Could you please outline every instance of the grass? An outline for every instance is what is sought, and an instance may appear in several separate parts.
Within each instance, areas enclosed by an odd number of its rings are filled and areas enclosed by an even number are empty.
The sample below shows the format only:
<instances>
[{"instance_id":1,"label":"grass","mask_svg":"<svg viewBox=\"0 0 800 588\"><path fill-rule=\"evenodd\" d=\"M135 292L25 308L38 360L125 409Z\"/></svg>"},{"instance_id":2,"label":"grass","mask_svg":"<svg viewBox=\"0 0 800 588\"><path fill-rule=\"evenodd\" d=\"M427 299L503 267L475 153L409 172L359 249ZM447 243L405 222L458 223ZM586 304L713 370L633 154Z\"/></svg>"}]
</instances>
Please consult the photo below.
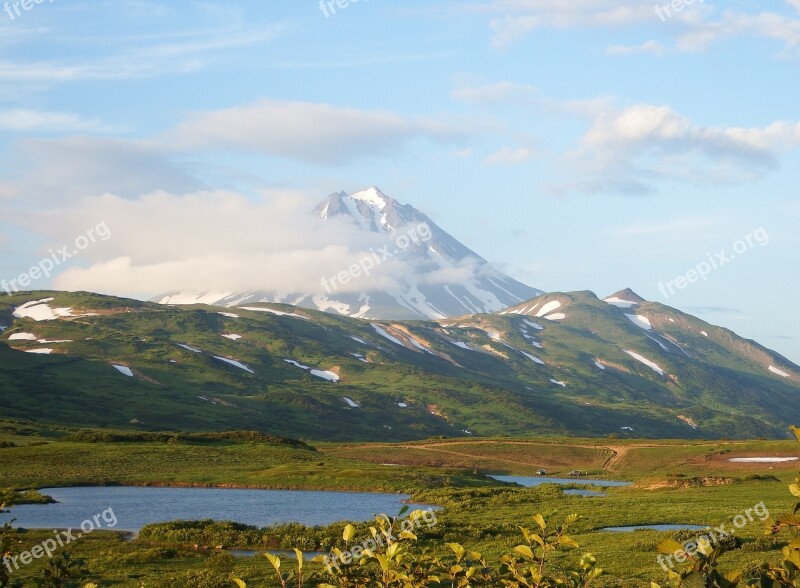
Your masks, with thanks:
<instances>
[{"instance_id":1,"label":"grass","mask_svg":"<svg viewBox=\"0 0 800 588\"><path fill-rule=\"evenodd\" d=\"M539 439L433 440L395 444L319 444L316 448L239 441L174 443L85 443L49 440L46 444L0 449L0 486L21 488L83 484L164 484L343 490L405 491L414 494L415 500L443 505L436 526L420 536L430 547L441 550L444 542L459 542L495 559L519 543L518 524L528 524L537 511L553 519L574 512L584 517L574 533L582 548L568 558L592 551L608 574L607 586L647 586L650 579L664 579L664 573L657 563L655 545L671 533L641 532L612 535L599 529L609 526L669 523L719 526L762 501L774 516L787 510L791 500L785 483L796 475L797 465L731 464L726 460L733 455L798 455L797 443L768 441L724 442L649 441L546 438ZM231 570L254 586L274 586L266 581L266 561L236 559L194 551L190 545L160 541L124 541L116 535L97 532L74 546L74 555L86 558L96 580L102 579L101 586L202 586L202 581L190 574L228 574ZM582 468L602 477L636 481L634 487L606 489L606 497L586 498L568 496L552 485L526 489L491 482L479 472L531 474L535 468L548 466L554 475ZM780 545L755 542L763 535L763 523L757 520L736 532L745 547L724 555L723 569L747 568L757 561L778 561ZM34 545L43 535L35 530L19 536L24 545ZM23 579L38 574L40 562L20 572ZM703 486L711 477L726 478L725 486ZM333 541L338 531L318 531ZM386 467L382 463L400 463L407 467ZM31 438L45 439L44 432ZM694 487L685 481L695 477ZM625 578L622 584L611 577Z\"/></svg>"}]
</instances>

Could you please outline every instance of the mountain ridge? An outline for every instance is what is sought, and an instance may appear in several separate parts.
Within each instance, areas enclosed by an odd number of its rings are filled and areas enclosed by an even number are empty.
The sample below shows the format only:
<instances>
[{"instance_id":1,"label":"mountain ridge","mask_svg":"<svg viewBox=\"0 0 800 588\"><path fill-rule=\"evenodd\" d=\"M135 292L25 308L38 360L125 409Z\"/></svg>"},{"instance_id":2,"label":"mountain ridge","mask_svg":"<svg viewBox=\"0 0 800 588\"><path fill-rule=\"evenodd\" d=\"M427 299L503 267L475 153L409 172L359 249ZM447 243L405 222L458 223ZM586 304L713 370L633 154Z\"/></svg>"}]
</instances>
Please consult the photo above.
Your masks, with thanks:
<instances>
[{"instance_id":1,"label":"mountain ridge","mask_svg":"<svg viewBox=\"0 0 800 588\"><path fill-rule=\"evenodd\" d=\"M0 408L9 417L139 429L220 430L245 427L271 434L335 440L406 440L438 435L465 436L562 434L692 438L785 437L788 424L800 420L800 367L773 351L671 307L645 301L632 312L585 291L548 293L502 311L436 320L410 321L356 319L288 305L253 303L234 308L205 306L174 307L85 293L43 292L21 294L0 302Z\"/></svg>"}]
</instances>

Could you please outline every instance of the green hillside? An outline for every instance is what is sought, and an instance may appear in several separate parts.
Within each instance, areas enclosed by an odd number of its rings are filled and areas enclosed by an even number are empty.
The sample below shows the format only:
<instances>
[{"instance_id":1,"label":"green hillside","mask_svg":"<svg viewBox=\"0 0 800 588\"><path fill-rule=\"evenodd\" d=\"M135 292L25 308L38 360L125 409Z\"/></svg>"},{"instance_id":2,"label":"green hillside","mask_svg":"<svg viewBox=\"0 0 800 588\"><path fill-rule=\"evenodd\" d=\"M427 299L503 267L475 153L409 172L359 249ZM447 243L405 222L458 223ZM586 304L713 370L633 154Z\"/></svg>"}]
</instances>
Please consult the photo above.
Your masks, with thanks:
<instances>
[{"instance_id":1,"label":"green hillside","mask_svg":"<svg viewBox=\"0 0 800 588\"><path fill-rule=\"evenodd\" d=\"M589 292L548 294L498 314L474 315L437 322L366 321L283 305L259 304L251 308L174 307L85 293L37 292L2 298L0 307L0 411L4 417L78 426L184 431L250 429L286 436L335 440L404 440L438 436L571 434L589 436L683 438L785 436L788 424L800 421L800 369L773 352L669 307L642 301L631 310L608 304ZM650 321L649 331L624 315L637 314ZM45 349L50 355L25 353Z\"/></svg>"}]
</instances>

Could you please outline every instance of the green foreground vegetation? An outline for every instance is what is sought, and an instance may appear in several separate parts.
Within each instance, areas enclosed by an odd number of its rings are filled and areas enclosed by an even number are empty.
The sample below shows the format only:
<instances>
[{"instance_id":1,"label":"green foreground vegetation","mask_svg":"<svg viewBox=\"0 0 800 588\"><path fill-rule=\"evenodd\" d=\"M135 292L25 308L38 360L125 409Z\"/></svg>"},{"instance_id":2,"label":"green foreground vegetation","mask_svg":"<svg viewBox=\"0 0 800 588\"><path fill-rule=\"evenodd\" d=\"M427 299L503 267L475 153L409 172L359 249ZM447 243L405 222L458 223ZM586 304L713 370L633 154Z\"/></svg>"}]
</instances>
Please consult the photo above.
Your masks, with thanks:
<instances>
[{"instance_id":1,"label":"green foreground vegetation","mask_svg":"<svg viewBox=\"0 0 800 588\"><path fill-rule=\"evenodd\" d=\"M466 570L477 561L470 552L479 552L498 575L510 556L525 560L528 551L513 548L526 543L519 527L541 534L533 515L542 514L554 530L572 513L581 517L570 523L569 537L581 547L549 554L557 577L561 566L576 566L584 553L593 553L604 573L591 583L597 586L650 586L651 580L667 587L669 581L658 561L658 547L664 540L686 541L697 533L640 531L622 534L602 531L603 527L652 524L732 525L733 518L762 503L773 519L792 509L787 487L796 478L798 462L779 464L738 464L727 461L731 457L799 455L796 441L645 441L610 439L440 439L398 444L307 444L251 433L202 435L115 433L94 434L9 422L1 423L0 482L8 502L26 497L12 492L55 486L118 484L387 491L412 493L415 502L440 505L435 524L416 529L417 541L400 542L406 559L429 558L451 565L458 554L447 544L461 544L466 550L460 565ZM234 578L241 578L249 588L281 586L271 564L262 557L234 557L228 549L266 550L299 548L305 551L345 549L346 522L317 528L289 525L261 529L228 523L208 521L147 526L135 539L120 533L97 531L68 547L70 561L37 559L10 576L25 586L82 586L91 581L101 587L235 587ZM744 571L745 580L756 576L760 566L780 564L791 536L765 534L767 522L757 517L739 529L718 563L721 572ZM483 474L533 475L539 467L558 477L578 469L590 477L632 481L634 486L604 489L606 496L587 498L565 494L553 483L529 489L497 482ZM53 534L50 530L7 530L2 549L16 553L31 549ZM305 562L305 586L323 583L345 586L361 585L330 577L319 563ZM369 538L369 523L353 521L353 538ZM78 576L77 580L42 580L47 569L56 567L55 575ZM283 557L282 571L296 564ZM468 586L449 580L441 585Z\"/></svg>"}]
</instances>

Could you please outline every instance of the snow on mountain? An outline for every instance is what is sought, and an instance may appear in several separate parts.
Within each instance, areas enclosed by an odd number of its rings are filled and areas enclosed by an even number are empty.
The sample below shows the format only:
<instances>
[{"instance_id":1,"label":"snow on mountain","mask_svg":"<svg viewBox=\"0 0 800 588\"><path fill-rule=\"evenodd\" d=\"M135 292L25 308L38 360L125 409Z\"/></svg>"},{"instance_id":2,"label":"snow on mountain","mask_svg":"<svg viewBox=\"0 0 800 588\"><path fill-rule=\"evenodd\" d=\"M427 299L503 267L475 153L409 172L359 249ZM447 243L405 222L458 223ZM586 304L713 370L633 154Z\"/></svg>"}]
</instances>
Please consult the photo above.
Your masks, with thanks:
<instances>
[{"instance_id":1,"label":"snow on mountain","mask_svg":"<svg viewBox=\"0 0 800 588\"><path fill-rule=\"evenodd\" d=\"M424 214L412 206L400 203L374 187L350 194L342 192L332 194L317 206L314 212L321 222L351 221L354 247L368 234L383 241L387 246L374 249L372 274L359 276L363 291L343 288L334 277L344 274L345 280L353 261L342 259L342 268L332 268L330 279L320 276L320 286L317 292L278 292L278 284L274 291L248 292L230 292L214 291L214 284L209 284L209 291L201 293L169 293L155 299L162 304L212 304L232 307L261 302L290 304L358 318L395 320L428 318L433 319L499 311L537 296L543 293L495 270L486 260L451 236ZM392 263L391 285L377 278L383 263Z\"/></svg>"}]
</instances>

